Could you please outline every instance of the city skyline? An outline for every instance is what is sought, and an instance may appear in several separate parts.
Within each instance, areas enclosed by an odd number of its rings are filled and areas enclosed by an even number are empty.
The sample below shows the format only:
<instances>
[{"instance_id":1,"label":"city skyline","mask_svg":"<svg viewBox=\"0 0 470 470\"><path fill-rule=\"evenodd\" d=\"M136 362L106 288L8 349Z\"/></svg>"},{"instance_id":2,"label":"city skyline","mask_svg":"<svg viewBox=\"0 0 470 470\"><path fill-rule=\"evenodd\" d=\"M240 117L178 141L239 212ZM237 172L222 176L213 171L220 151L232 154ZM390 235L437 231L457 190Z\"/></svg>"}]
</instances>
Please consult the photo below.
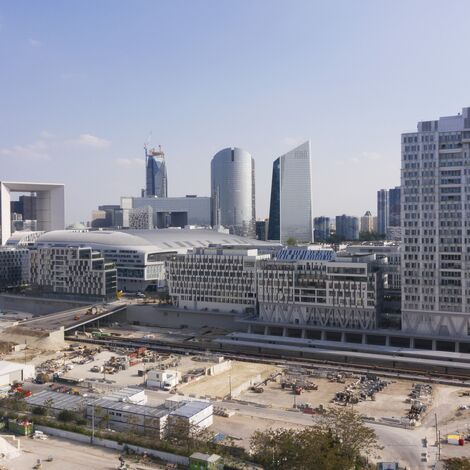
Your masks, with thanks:
<instances>
[{"instance_id":1,"label":"city skyline","mask_svg":"<svg viewBox=\"0 0 470 470\"><path fill-rule=\"evenodd\" d=\"M93 21L84 5L61 6L51 1L4 5L0 9L0 56L5 69L0 78L1 91L0 162L3 180L61 181L66 185L67 222L88 220L90 211L99 204L119 203L120 195L138 196L145 183L145 165L142 148L150 130L154 132L149 146L162 145L167 157L170 196L210 195L210 159L218 149L235 146L248 150L256 163L256 212L259 219L268 216L272 160L308 138L312 143L313 215L360 214L375 207L376 190L398 186L400 178L400 134L428 116L453 114L467 102L466 63L462 72L451 77L442 70L435 70L435 54L444 50L449 61L459 61L466 51L463 42L454 41L454 31L463 30L470 5L458 1L443 10L438 2L417 2L389 5L364 2L357 6L341 1L332 6L300 1L288 6L280 2L250 2L227 5L209 1L194 5L181 2L166 4L143 2L139 8L121 3L101 2L93 7ZM337 188L353 187L344 198L338 197ZM171 26L177 21L186 32L181 36ZM149 34L159 17L159 35ZM439 23L443 33L435 36L432 24ZM283 35L278 34L279 19L283 19ZM421 38L426 37L427 48L421 48ZM244 24L245 34L239 34L239 24Z\"/></svg>"}]
</instances>

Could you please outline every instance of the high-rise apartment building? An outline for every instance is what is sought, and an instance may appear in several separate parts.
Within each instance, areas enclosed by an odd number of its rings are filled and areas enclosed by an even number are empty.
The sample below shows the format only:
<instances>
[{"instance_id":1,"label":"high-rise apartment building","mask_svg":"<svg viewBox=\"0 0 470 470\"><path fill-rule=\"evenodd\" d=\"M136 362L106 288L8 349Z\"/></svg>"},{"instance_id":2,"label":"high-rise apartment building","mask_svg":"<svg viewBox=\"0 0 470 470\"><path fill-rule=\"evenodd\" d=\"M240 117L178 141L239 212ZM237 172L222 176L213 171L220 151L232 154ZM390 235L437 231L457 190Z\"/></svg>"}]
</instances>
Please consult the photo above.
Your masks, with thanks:
<instances>
[{"instance_id":1,"label":"high-rise apartment building","mask_svg":"<svg viewBox=\"0 0 470 470\"><path fill-rule=\"evenodd\" d=\"M359 219L356 217L344 215L336 216L336 235L338 239L348 241L355 240L359 240Z\"/></svg>"},{"instance_id":2,"label":"high-rise apartment building","mask_svg":"<svg viewBox=\"0 0 470 470\"><path fill-rule=\"evenodd\" d=\"M311 242L313 237L311 172L310 142L307 141L274 161L273 166L268 240L280 240L283 244L291 237L299 242Z\"/></svg>"},{"instance_id":3,"label":"high-rise apartment building","mask_svg":"<svg viewBox=\"0 0 470 470\"><path fill-rule=\"evenodd\" d=\"M470 108L464 108L461 114L418 123L417 132L402 134L402 155L401 185L402 191L402 326L404 331L459 337L468 335L470 322L470 206L469 186L470 164Z\"/></svg>"},{"instance_id":4,"label":"high-rise apartment building","mask_svg":"<svg viewBox=\"0 0 470 470\"><path fill-rule=\"evenodd\" d=\"M327 241L330 237L330 221L329 217L322 216L314 218L314 240L317 242L323 241Z\"/></svg>"},{"instance_id":5,"label":"high-rise apartment building","mask_svg":"<svg viewBox=\"0 0 470 470\"><path fill-rule=\"evenodd\" d=\"M360 232L369 233L373 233L377 231L377 218L372 215L370 211L366 211L366 213L360 219Z\"/></svg>"},{"instance_id":6,"label":"high-rise apartment building","mask_svg":"<svg viewBox=\"0 0 470 470\"><path fill-rule=\"evenodd\" d=\"M255 227L255 169L254 160L250 154L241 148L226 148L216 153L211 162L211 186L212 208L212 225L217 226L221 225L229 229L232 234L253 238L256 238Z\"/></svg>"},{"instance_id":7,"label":"high-rise apartment building","mask_svg":"<svg viewBox=\"0 0 470 470\"><path fill-rule=\"evenodd\" d=\"M145 146L146 166L146 186L145 195L148 197L154 197L165 198L168 196L167 183L167 172L166 168L165 155L161 148L157 149L148 149Z\"/></svg>"}]
</instances>

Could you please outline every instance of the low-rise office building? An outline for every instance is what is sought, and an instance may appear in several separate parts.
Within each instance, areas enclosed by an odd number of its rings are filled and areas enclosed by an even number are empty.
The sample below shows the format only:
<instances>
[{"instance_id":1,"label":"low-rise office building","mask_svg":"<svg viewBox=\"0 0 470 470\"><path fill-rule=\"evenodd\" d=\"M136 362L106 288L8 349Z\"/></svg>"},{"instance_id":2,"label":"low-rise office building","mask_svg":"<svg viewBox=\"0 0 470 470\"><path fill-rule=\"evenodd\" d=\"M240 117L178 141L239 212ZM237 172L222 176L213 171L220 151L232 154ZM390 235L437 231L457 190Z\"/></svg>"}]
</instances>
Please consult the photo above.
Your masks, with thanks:
<instances>
[{"instance_id":1,"label":"low-rise office building","mask_svg":"<svg viewBox=\"0 0 470 470\"><path fill-rule=\"evenodd\" d=\"M311 259L304 255L303 259L291 260L276 259L262 262L258 268L258 284L259 320L265 322L330 327L376 329L383 285L382 276L377 266L376 255L340 256L329 260L312 250L305 250L311 252Z\"/></svg>"},{"instance_id":2,"label":"low-rise office building","mask_svg":"<svg viewBox=\"0 0 470 470\"><path fill-rule=\"evenodd\" d=\"M30 279L30 254L29 249L25 248L4 247L0 247L0 290L3 289L20 286L28 283Z\"/></svg>"},{"instance_id":3,"label":"low-rise office building","mask_svg":"<svg viewBox=\"0 0 470 470\"><path fill-rule=\"evenodd\" d=\"M135 292L149 290L160 290L166 288L167 280L165 265L166 260L176 254L183 254L197 247L207 247L212 245L242 247L273 247L272 243L248 239L211 229L160 229L156 230L125 230L121 231L101 230L90 231L86 230L69 230L48 232L40 236L36 242L38 248L61 246L90 247L101 252L106 261L116 264L118 289L130 292Z\"/></svg>"},{"instance_id":4,"label":"low-rise office building","mask_svg":"<svg viewBox=\"0 0 470 470\"><path fill-rule=\"evenodd\" d=\"M113 263L106 262L100 253L89 247L74 247L54 246L45 248L38 248L31 251L31 285L46 293L61 294L97 298L111 298L116 296L116 269Z\"/></svg>"},{"instance_id":5,"label":"low-rise office building","mask_svg":"<svg viewBox=\"0 0 470 470\"><path fill-rule=\"evenodd\" d=\"M200 401L191 401L186 403L170 412L168 419L168 432L180 432L186 430L190 431L194 429L195 430L205 429L209 427L213 424L213 406L210 402Z\"/></svg>"},{"instance_id":6,"label":"low-rise office building","mask_svg":"<svg viewBox=\"0 0 470 470\"><path fill-rule=\"evenodd\" d=\"M130 214L139 212L134 210L145 208L147 214L149 211L153 218L153 225L158 228L178 227L182 228L189 225L210 227L211 223L211 197L198 197L195 195L188 195L184 197L121 197L121 207L124 212L124 227L130 226L131 219L129 217L129 225L126 225L126 210Z\"/></svg>"},{"instance_id":7,"label":"low-rise office building","mask_svg":"<svg viewBox=\"0 0 470 470\"><path fill-rule=\"evenodd\" d=\"M86 414L87 418L94 421L97 427L105 427L119 431L133 431L140 434L155 434L159 439L165 436L167 428L167 423L169 412L164 406L156 407L128 403L107 398L102 398L87 404L86 409Z\"/></svg>"},{"instance_id":8,"label":"low-rise office building","mask_svg":"<svg viewBox=\"0 0 470 470\"><path fill-rule=\"evenodd\" d=\"M176 256L167 263L169 293L175 305L181 308L188 308L198 310L212 310L243 313L255 313L257 304L256 295L256 286L257 280L256 273L258 262L271 258L269 254L259 254L257 249L223 248L197 248L186 254Z\"/></svg>"}]
</instances>

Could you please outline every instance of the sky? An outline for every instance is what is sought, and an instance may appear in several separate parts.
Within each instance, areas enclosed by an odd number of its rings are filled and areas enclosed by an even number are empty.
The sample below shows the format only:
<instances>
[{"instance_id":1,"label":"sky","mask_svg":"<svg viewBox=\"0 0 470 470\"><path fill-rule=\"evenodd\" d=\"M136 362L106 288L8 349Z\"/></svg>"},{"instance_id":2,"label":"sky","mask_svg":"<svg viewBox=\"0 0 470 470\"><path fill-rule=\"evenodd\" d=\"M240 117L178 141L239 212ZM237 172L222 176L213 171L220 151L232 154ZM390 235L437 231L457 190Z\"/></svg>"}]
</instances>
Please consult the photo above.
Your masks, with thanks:
<instances>
[{"instance_id":1,"label":"sky","mask_svg":"<svg viewBox=\"0 0 470 470\"><path fill-rule=\"evenodd\" d=\"M111 0L68 2L58 0L0 1L0 180L58 182L66 184L66 222L87 221L97 205L119 203L121 196L139 195L145 181L143 144L150 138L150 146L161 145L166 154L170 196L210 195L210 160L219 149L235 146L248 150L255 160L257 218L268 217L272 161L309 138L312 144L313 216L342 214L361 215L368 209L376 214L376 190L400 184L400 133L416 129L416 122L456 114L470 104L470 64L468 60L468 23L470 4L467 0L440 1L428 0L365 1L263 0Z\"/></svg>"}]
</instances>

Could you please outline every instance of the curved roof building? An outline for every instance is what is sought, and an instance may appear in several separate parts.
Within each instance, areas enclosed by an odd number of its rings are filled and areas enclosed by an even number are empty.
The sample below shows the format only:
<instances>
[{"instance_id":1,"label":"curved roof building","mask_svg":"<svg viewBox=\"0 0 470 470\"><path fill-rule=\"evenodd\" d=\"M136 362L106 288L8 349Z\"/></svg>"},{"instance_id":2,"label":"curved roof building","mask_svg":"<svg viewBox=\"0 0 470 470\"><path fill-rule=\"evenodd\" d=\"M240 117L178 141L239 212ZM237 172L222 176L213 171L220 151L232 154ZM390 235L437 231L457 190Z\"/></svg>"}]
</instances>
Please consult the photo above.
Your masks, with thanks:
<instances>
[{"instance_id":1,"label":"curved roof building","mask_svg":"<svg viewBox=\"0 0 470 470\"><path fill-rule=\"evenodd\" d=\"M254 161L251 155L243 149L237 148L226 148L216 153L211 162L211 186L212 208L212 225L217 226L221 225L229 229L230 233L251 238L256 238L255 221L255 176Z\"/></svg>"},{"instance_id":2,"label":"curved roof building","mask_svg":"<svg viewBox=\"0 0 470 470\"><path fill-rule=\"evenodd\" d=\"M40 236L36 242L35 247L68 247L73 246L90 247L101 252L105 259L116 263L118 288L127 291L144 291L148 288L157 289L166 286L166 279L165 262L171 255L184 253L195 248L207 247L211 245L250 247L273 246L266 242L258 241L208 229L160 229L158 230L125 230L121 231L99 230L94 231L80 230L63 230L47 232Z\"/></svg>"}]
</instances>

